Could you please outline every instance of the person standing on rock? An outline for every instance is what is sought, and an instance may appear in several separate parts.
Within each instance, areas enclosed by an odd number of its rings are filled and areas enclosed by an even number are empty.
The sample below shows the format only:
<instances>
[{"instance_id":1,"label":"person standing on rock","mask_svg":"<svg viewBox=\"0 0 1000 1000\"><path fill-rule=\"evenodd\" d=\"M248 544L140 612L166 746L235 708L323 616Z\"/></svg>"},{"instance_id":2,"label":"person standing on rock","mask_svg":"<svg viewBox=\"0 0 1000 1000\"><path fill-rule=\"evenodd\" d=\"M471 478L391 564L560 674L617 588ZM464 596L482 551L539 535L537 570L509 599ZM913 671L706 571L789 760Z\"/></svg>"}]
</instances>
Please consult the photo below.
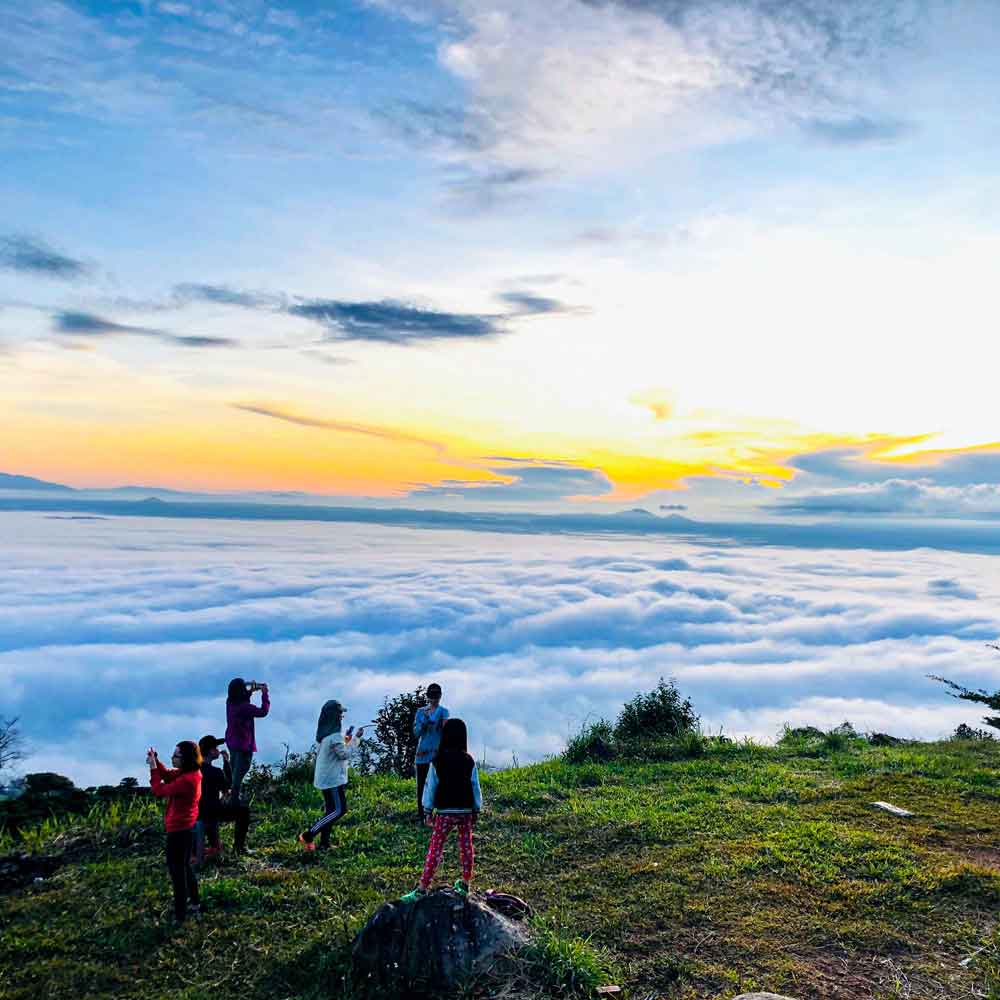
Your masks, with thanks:
<instances>
[{"instance_id":1,"label":"person standing on rock","mask_svg":"<svg viewBox=\"0 0 1000 1000\"><path fill-rule=\"evenodd\" d=\"M426 895L442 858L444 847L452 830L457 828L462 876L453 886L461 896L467 896L474 871L473 829L482 807L482 798L476 762L468 752L467 730L463 719L447 719L443 727L440 746L429 769L422 802L427 817L426 822L433 830L422 874L417 888L402 897L403 902L412 902Z\"/></svg>"},{"instance_id":2,"label":"person standing on rock","mask_svg":"<svg viewBox=\"0 0 1000 1000\"><path fill-rule=\"evenodd\" d=\"M200 914L198 885L191 863L194 827L197 819L201 788L201 756L198 745L192 741L180 741L172 753L172 768L168 769L161 763L154 748L150 746L145 759L150 769L150 785L154 796L168 799L165 818L166 838L166 862L172 883L175 918L178 924L183 923L189 913Z\"/></svg>"},{"instance_id":3,"label":"person standing on rock","mask_svg":"<svg viewBox=\"0 0 1000 1000\"><path fill-rule=\"evenodd\" d=\"M267 683L246 682L241 678L234 678L229 682L227 700L227 725L225 741L231 756L232 785L231 802L236 805L242 802L242 783L251 766L253 755L257 749L255 741L255 719L267 716L270 706L268 687ZM261 706L257 706L250 700L254 691L261 691Z\"/></svg>"},{"instance_id":4,"label":"person standing on rock","mask_svg":"<svg viewBox=\"0 0 1000 1000\"><path fill-rule=\"evenodd\" d=\"M419 821L424 823L425 815L423 803L424 790L429 768L441 742L443 726L449 717L449 711L441 705L442 689L437 683L431 683L426 690L427 705L416 710L414 718L413 731L418 740L415 758L415 766L417 782L417 812Z\"/></svg>"},{"instance_id":5,"label":"person standing on rock","mask_svg":"<svg viewBox=\"0 0 1000 1000\"><path fill-rule=\"evenodd\" d=\"M348 776L349 747L354 739L361 739L365 728L359 728L355 734L352 726L345 737L341 731L344 709L339 701L332 699L323 704L318 721L316 735L317 751L314 772L314 786L322 792L326 812L306 830L299 834L298 841L306 851L316 851L315 837L320 836L319 848L325 850L329 847L330 827L347 812L346 791Z\"/></svg>"}]
</instances>

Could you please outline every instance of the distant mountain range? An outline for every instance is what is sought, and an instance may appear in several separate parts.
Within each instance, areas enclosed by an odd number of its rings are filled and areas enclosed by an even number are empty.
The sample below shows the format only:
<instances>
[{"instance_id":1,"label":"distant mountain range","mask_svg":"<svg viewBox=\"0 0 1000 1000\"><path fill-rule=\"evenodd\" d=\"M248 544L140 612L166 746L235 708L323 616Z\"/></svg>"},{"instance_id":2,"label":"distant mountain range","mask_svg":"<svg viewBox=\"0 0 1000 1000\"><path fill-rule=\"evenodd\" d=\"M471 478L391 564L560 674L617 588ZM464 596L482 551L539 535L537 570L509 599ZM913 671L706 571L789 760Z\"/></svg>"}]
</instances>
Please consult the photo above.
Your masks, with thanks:
<instances>
[{"instance_id":1,"label":"distant mountain range","mask_svg":"<svg viewBox=\"0 0 1000 1000\"><path fill-rule=\"evenodd\" d=\"M60 484L43 481L32 477L0 473L0 491L23 491L36 492L40 491L51 492L76 492L73 488Z\"/></svg>"}]
</instances>

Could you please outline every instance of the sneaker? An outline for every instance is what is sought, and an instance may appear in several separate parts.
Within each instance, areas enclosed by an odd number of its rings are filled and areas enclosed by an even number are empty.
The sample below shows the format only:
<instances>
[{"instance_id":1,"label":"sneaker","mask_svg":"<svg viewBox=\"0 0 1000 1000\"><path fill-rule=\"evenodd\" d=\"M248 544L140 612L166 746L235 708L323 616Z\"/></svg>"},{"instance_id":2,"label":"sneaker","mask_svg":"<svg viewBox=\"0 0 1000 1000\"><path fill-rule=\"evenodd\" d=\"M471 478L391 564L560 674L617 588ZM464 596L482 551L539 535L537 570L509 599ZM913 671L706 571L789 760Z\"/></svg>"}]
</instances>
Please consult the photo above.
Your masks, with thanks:
<instances>
[{"instance_id":1,"label":"sneaker","mask_svg":"<svg viewBox=\"0 0 1000 1000\"><path fill-rule=\"evenodd\" d=\"M303 833L298 836L298 840L306 852L314 852L316 849L315 842L307 841Z\"/></svg>"},{"instance_id":2,"label":"sneaker","mask_svg":"<svg viewBox=\"0 0 1000 1000\"><path fill-rule=\"evenodd\" d=\"M406 894L400 897L400 901L406 903L414 903L428 895L428 891L418 886L417 888Z\"/></svg>"},{"instance_id":3,"label":"sneaker","mask_svg":"<svg viewBox=\"0 0 1000 1000\"><path fill-rule=\"evenodd\" d=\"M454 884L454 890L463 897L467 897L469 893L470 889L468 882L460 878Z\"/></svg>"},{"instance_id":4,"label":"sneaker","mask_svg":"<svg viewBox=\"0 0 1000 1000\"><path fill-rule=\"evenodd\" d=\"M189 904L187 910L187 915L195 919L200 920L203 914L203 912L200 904Z\"/></svg>"}]
</instances>

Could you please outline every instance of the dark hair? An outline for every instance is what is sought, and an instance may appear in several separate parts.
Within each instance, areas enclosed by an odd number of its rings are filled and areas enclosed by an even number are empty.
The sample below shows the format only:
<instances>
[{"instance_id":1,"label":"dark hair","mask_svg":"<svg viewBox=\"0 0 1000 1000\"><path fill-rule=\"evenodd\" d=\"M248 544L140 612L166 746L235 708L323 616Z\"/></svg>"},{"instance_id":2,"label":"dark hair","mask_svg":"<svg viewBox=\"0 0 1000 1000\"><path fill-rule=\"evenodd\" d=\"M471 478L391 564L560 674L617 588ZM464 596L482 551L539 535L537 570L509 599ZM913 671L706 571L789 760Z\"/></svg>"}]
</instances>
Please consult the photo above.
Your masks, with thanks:
<instances>
[{"instance_id":1,"label":"dark hair","mask_svg":"<svg viewBox=\"0 0 1000 1000\"><path fill-rule=\"evenodd\" d=\"M242 677L235 677L228 684L227 702L233 704L243 703L250 700L250 693L248 692L246 683Z\"/></svg>"},{"instance_id":2,"label":"dark hair","mask_svg":"<svg viewBox=\"0 0 1000 1000\"><path fill-rule=\"evenodd\" d=\"M439 746L439 753L455 751L468 753L467 726L461 718L450 718L445 721L442 731L441 742Z\"/></svg>"},{"instance_id":3,"label":"dark hair","mask_svg":"<svg viewBox=\"0 0 1000 1000\"><path fill-rule=\"evenodd\" d=\"M428 698L440 698L442 694L442 690L440 685L436 683L430 683L425 691Z\"/></svg>"},{"instance_id":4,"label":"dark hair","mask_svg":"<svg viewBox=\"0 0 1000 1000\"><path fill-rule=\"evenodd\" d=\"M182 772L188 772L198 770L202 763L202 755L198 745L195 742L188 740L178 742L177 747L180 752L181 760L181 765L179 769Z\"/></svg>"}]
</instances>

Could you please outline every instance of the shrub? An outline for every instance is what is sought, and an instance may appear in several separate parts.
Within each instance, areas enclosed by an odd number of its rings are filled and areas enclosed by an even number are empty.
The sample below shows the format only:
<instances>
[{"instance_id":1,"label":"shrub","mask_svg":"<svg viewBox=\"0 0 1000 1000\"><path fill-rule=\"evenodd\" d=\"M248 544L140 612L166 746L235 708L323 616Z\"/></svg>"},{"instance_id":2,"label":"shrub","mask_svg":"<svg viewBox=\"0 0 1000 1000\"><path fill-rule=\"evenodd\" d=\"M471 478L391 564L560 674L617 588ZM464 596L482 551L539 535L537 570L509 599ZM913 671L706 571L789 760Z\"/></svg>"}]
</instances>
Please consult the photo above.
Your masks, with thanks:
<instances>
[{"instance_id":1,"label":"shrub","mask_svg":"<svg viewBox=\"0 0 1000 1000\"><path fill-rule=\"evenodd\" d=\"M567 763L578 764L592 761L605 762L613 759L617 755L613 740L613 728L610 722L603 719L583 727L575 736L571 737L562 756Z\"/></svg>"},{"instance_id":2,"label":"shrub","mask_svg":"<svg viewBox=\"0 0 1000 1000\"><path fill-rule=\"evenodd\" d=\"M905 741L901 739L884 733L874 732L866 734L866 738L870 745L878 747L893 747L898 746Z\"/></svg>"},{"instance_id":3,"label":"shrub","mask_svg":"<svg viewBox=\"0 0 1000 1000\"><path fill-rule=\"evenodd\" d=\"M792 728L785 724L778 740L779 746L796 748L821 743L824 739L825 733L814 726L796 727Z\"/></svg>"},{"instance_id":4,"label":"shrub","mask_svg":"<svg viewBox=\"0 0 1000 1000\"><path fill-rule=\"evenodd\" d=\"M419 685L412 693L404 692L391 699L385 698L371 726L366 728L366 735L359 741L356 763L359 770L365 773L396 775L402 777L410 777L414 774L417 739L413 732L413 724L416 710L426 703L425 688Z\"/></svg>"},{"instance_id":5,"label":"shrub","mask_svg":"<svg viewBox=\"0 0 1000 1000\"><path fill-rule=\"evenodd\" d=\"M661 678L652 692L638 694L623 707L614 728L614 740L620 744L639 744L660 738L676 737L698 729L699 720L690 701L682 698L673 681L665 681Z\"/></svg>"},{"instance_id":6,"label":"shrub","mask_svg":"<svg viewBox=\"0 0 1000 1000\"><path fill-rule=\"evenodd\" d=\"M610 982L614 970L606 957L591 946L589 940L569 935L549 921L539 918L533 921L533 941L517 955L522 963L522 972L533 986L543 995L561 1000L592 997L597 988Z\"/></svg>"},{"instance_id":7,"label":"shrub","mask_svg":"<svg viewBox=\"0 0 1000 1000\"><path fill-rule=\"evenodd\" d=\"M993 741L995 738L992 734L985 730L973 728L963 722L955 730L950 739L958 741L967 740L986 740Z\"/></svg>"},{"instance_id":8,"label":"shrub","mask_svg":"<svg viewBox=\"0 0 1000 1000\"><path fill-rule=\"evenodd\" d=\"M633 760L654 762L690 759L704 756L708 750L710 740L697 730L692 730L673 737L624 743L618 745L620 754Z\"/></svg>"},{"instance_id":9,"label":"shrub","mask_svg":"<svg viewBox=\"0 0 1000 1000\"><path fill-rule=\"evenodd\" d=\"M606 762L622 756L638 760L657 761L676 760L702 756L707 752L710 742L701 732L698 718L690 701L682 698L673 681L665 682L662 678L651 692L638 694L624 706L614 725L603 719L585 725L569 741L562 758L568 763Z\"/></svg>"},{"instance_id":10,"label":"shrub","mask_svg":"<svg viewBox=\"0 0 1000 1000\"><path fill-rule=\"evenodd\" d=\"M267 801L291 802L301 785L311 785L315 769L316 748L312 747L309 751L298 753L286 752L284 759L280 762L263 764L254 761L244 783L244 794Z\"/></svg>"},{"instance_id":11,"label":"shrub","mask_svg":"<svg viewBox=\"0 0 1000 1000\"><path fill-rule=\"evenodd\" d=\"M832 751L840 751L848 749L862 739L850 722L846 721L823 734L823 745L825 749Z\"/></svg>"}]
</instances>

